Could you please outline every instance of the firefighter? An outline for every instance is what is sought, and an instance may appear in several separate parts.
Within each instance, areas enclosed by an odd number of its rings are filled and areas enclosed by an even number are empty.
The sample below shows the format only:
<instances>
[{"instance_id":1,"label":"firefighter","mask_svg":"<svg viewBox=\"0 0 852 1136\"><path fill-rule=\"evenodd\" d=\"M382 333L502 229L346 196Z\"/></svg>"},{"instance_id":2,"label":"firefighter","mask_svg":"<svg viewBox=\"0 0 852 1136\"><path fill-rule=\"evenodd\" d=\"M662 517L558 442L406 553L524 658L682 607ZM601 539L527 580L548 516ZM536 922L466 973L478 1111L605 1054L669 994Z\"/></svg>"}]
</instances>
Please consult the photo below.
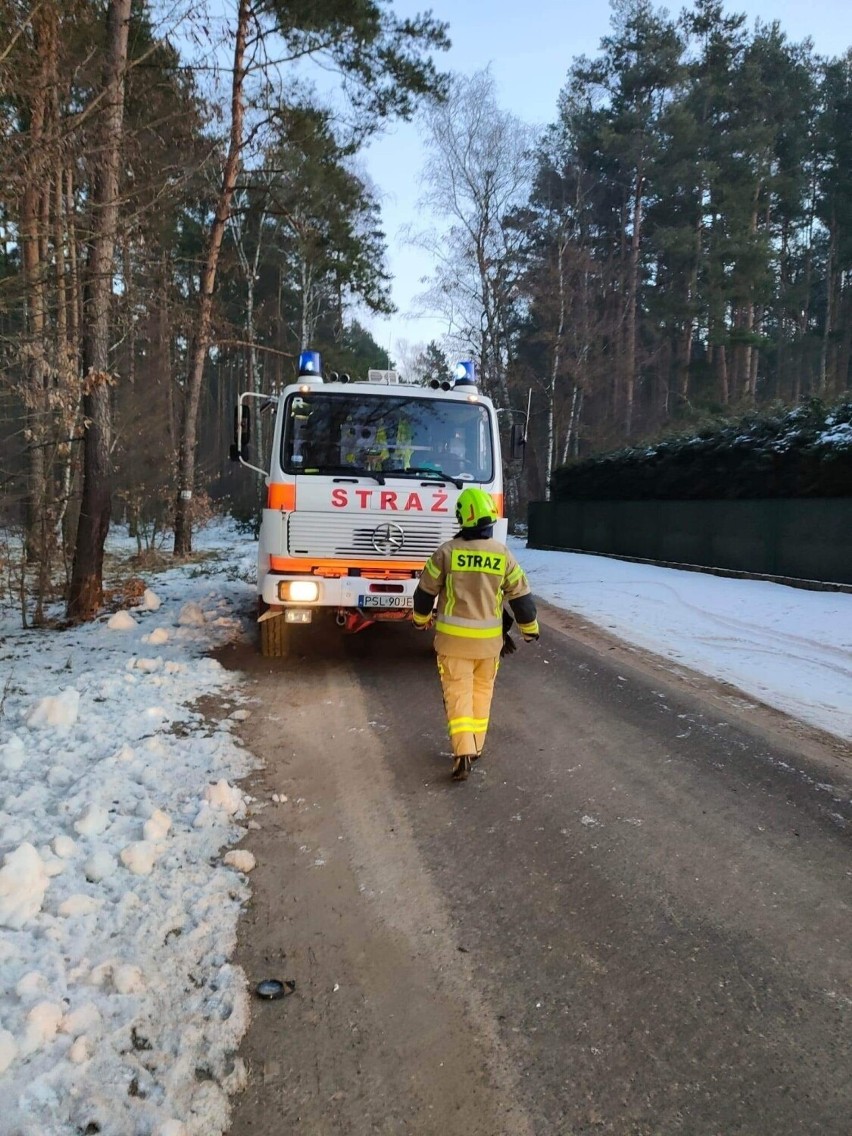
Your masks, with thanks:
<instances>
[{"instance_id":1,"label":"firefighter","mask_svg":"<svg viewBox=\"0 0 852 1136\"><path fill-rule=\"evenodd\" d=\"M497 511L492 496L480 488L468 487L459 496L455 512L461 531L439 547L426 563L414 596L413 622L416 629L425 630L432 624L434 605L435 648L453 754L452 779L466 781L473 763L481 756L488 725L493 689L501 655L516 649L507 631L513 619L502 608L507 600L526 642L540 638L536 610L525 574L506 546L492 537Z\"/></svg>"},{"instance_id":2,"label":"firefighter","mask_svg":"<svg viewBox=\"0 0 852 1136\"><path fill-rule=\"evenodd\" d=\"M396 468L407 469L412 464L413 448L413 431L410 423L405 416L399 418L396 434L396 449L395 456L399 464Z\"/></svg>"},{"instance_id":3,"label":"firefighter","mask_svg":"<svg viewBox=\"0 0 852 1136\"><path fill-rule=\"evenodd\" d=\"M386 426L383 421L376 430L375 438L375 442L370 452L369 468L377 470L382 470L385 464L389 459L390 455L390 451L388 447L388 431Z\"/></svg>"}]
</instances>

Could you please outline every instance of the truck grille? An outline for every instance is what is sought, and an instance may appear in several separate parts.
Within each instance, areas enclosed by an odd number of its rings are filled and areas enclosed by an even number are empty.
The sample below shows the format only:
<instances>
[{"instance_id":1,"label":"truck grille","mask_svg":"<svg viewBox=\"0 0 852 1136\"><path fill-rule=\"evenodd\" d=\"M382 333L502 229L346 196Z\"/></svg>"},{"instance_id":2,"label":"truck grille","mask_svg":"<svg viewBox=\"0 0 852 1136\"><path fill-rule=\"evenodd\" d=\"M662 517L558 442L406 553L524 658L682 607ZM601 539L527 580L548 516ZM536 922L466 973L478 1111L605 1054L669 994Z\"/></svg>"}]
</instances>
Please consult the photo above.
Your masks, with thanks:
<instances>
[{"instance_id":1,"label":"truck grille","mask_svg":"<svg viewBox=\"0 0 852 1136\"><path fill-rule=\"evenodd\" d=\"M438 518L407 515L371 514L367 515L297 512L289 515L287 527L288 554L292 556L307 556L323 558L346 558L369 559L384 558L404 560L425 560L442 543L452 537L457 527L452 517ZM388 525L399 526L403 534L402 545L395 551L383 555L373 543L374 532Z\"/></svg>"}]
</instances>

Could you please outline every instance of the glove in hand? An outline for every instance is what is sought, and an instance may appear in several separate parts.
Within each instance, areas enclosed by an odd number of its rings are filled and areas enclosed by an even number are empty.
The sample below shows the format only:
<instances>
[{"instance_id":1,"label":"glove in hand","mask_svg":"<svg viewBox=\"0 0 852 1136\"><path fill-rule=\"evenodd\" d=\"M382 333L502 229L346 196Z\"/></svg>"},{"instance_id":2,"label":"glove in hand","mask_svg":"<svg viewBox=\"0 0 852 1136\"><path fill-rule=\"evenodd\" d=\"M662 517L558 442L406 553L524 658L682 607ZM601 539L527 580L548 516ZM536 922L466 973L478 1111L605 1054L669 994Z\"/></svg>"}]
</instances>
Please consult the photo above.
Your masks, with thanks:
<instances>
[{"instance_id":1,"label":"glove in hand","mask_svg":"<svg viewBox=\"0 0 852 1136\"><path fill-rule=\"evenodd\" d=\"M503 645L500 654L502 658L517 651L517 645L513 638L506 632L503 637Z\"/></svg>"},{"instance_id":2,"label":"glove in hand","mask_svg":"<svg viewBox=\"0 0 852 1136\"><path fill-rule=\"evenodd\" d=\"M430 616L430 619L424 623L421 624L416 622L413 622L414 629L418 631L426 631L430 629L432 625L433 621Z\"/></svg>"},{"instance_id":3,"label":"glove in hand","mask_svg":"<svg viewBox=\"0 0 852 1136\"><path fill-rule=\"evenodd\" d=\"M532 635L524 635L524 642L539 641L539 634L534 634Z\"/></svg>"}]
</instances>

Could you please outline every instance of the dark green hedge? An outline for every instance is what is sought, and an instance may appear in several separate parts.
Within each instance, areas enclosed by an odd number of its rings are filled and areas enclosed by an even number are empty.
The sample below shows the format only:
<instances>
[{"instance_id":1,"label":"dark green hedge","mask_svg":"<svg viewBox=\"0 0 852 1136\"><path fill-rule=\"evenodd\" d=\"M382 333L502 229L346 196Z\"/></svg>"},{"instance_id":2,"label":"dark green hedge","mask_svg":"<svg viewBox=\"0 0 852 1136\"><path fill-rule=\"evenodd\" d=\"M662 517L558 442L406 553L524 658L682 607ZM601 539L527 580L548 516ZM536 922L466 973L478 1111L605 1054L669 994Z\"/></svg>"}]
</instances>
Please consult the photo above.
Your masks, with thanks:
<instances>
[{"instance_id":1,"label":"dark green hedge","mask_svg":"<svg viewBox=\"0 0 852 1136\"><path fill-rule=\"evenodd\" d=\"M557 468L553 478L553 500L680 500L852 496L852 401L828 408L815 400L795 409L773 415L755 414L686 436L671 437L653 445L620 450Z\"/></svg>"}]
</instances>

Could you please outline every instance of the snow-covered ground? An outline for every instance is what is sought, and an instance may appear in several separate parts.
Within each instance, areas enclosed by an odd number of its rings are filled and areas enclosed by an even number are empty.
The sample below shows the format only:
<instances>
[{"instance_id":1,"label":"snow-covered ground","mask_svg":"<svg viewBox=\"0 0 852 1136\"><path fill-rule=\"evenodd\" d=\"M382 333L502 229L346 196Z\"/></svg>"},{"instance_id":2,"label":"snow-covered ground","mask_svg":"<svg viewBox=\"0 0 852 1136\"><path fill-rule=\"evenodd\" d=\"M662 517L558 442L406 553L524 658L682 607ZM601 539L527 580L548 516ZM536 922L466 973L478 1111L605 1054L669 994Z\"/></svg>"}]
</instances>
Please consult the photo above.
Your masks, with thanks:
<instances>
[{"instance_id":1,"label":"snow-covered ground","mask_svg":"<svg viewBox=\"0 0 852 1136\"><path fill-rule=\"evenodd\" d=\"M232 963L240 907L247 897L251 858L232 848L259 807L237 785L251 764L230 733L233 724L247 714L233 677L207 656L212 647L247 633L239 613L251 609L254 547L228 523L217 523L195 542L217 558L152 576L141 607L68 632L20 631L14 610L0 610L0 1129L4 1136L219 1136L228 1126L227 1094L240 1088L245 1072L234 1055L249 1018L246 978ZM536 593L631 642L738 685L744 692L847 739L852 735L852 595L808 591L571 554L533 551L513 542ZM201 696L221 705L222 725L212 725L193 707ZM118 533L109 546L132 551Z\"/></svg>"},{"instance_id":2,"label":"snow-covered ground","mask_svg":"<svg viewBox=\"0 0 852 1136\"><path fill-rule=\"evenodd\" d=\"M531 550L518 540L510 541L536 595L560 608L574 612L621 638L702 673L729 682L756 699L848 741L852 740L852 594L806 590L763 581L745 580L621 561L601 556Z\"/></svg>"},{"instance_id":3,"label":"snow-covered ground","mask_svg":"<svg viewBox=\"0 0 852 1136\"><path fill-rule=\"evenodd\" d=\"M227 1092L238 1087L244 1073L234 1055L250 1015L244 975L231 964L240 907L247 896L245 853L226 848L240 837L249 802L236 784L250 766L228 730L245 710L225 710L223 728L211 728L192 707L197 698L240 700L231 676L207 652L243 631L236 610L254 590L238 576L249 574L232 551L242 546L231 529L217 527L199 542L223 546L225 559L167 571L153 579L140 607L71 631L20 631L16 612L0 612L0 956L0 1131L6 1136L70 1136L95 1132L117 1136L217 1136L228 1122Z\"/></svg>"}]
</instances>

